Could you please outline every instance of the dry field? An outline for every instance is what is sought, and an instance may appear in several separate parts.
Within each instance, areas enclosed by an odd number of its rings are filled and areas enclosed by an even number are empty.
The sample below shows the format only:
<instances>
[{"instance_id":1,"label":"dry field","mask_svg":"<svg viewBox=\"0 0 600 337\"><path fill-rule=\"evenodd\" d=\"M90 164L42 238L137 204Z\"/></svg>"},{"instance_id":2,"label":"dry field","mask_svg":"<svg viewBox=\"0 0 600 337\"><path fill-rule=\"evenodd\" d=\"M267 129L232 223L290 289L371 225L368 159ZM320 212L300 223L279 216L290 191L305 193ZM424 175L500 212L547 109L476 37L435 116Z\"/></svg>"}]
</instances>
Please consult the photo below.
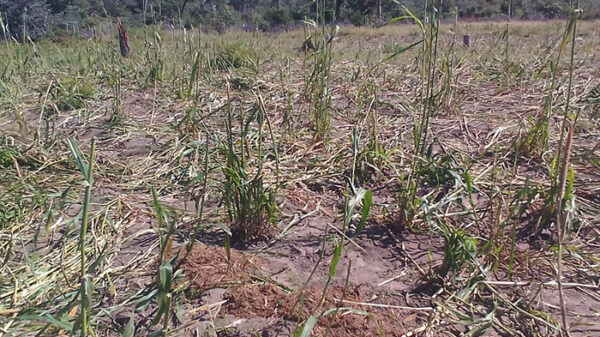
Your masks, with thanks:
<instances>
[{"instance_id":1,"label":"dry field","mask_svg":"<svg viewBox=\"0 0 600 337\"><path fill-rule=\"evenodd\" d=\"M307 24L306 29L278 34L230 32L220 36L189 31L129 30L132 57L121 58L115 30L96 39L0 45L0 336L511 336L600 336L600 23L559 21L490 23L435 24L435 18L424 24L386 26L378 29L342 27L335 36ZM309 35L317 50L299 48ZM465 33L472 35L470 49L461 44Z\"/></svg>"}]
</instances>

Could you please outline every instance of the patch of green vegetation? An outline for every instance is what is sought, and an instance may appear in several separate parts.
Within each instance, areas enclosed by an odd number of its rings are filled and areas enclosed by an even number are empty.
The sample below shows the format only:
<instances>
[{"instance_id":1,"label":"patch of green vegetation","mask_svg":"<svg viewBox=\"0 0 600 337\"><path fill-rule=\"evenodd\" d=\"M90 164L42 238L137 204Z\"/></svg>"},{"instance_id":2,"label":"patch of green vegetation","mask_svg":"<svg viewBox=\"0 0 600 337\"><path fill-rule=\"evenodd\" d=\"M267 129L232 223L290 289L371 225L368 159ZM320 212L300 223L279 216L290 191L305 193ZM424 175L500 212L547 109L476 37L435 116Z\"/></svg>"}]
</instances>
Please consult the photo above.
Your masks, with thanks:
<instances>
[{"instance_id":1,"label":"patch of green vegetation","mask_svg":"<svg viewBox=\"0 0 600 337\"><path fill-rule=\"evenodd\" d=\"M13 166L13 159L16 154L17 156L17 152L13 149L6 147L4 147L0 146L0 169L5 169L10 167Z\"/></svg>"},{"instance_id":2,"label":"patch of green vegetation","mask_svg":"<svg viewBox=\"0 0 600 337\"><path fill-rule=\"evenodd\" d=\"M211 51L211 56L210 60L212 68L222 71L231 69L244 68L254 69L258 66L256 62L256 54L250 47L241 41L234 41L236 42L222 43L215 43Z\"/></svg>"},{"instance_id":3,"label":"patch of green vegetation","mask_svg":"<svg viewBox=\"0 0 600 337\"><path fill-rule=\"evenodd\" d=\"M73 110L77 110L85 107L88 100L92 99L96 93L96 90L90 81L85 78L79 77L68 77L58 80L51 86L50 91L51 94L56 103L56 107L61 111Z\"/></svg>"}]
</instances>

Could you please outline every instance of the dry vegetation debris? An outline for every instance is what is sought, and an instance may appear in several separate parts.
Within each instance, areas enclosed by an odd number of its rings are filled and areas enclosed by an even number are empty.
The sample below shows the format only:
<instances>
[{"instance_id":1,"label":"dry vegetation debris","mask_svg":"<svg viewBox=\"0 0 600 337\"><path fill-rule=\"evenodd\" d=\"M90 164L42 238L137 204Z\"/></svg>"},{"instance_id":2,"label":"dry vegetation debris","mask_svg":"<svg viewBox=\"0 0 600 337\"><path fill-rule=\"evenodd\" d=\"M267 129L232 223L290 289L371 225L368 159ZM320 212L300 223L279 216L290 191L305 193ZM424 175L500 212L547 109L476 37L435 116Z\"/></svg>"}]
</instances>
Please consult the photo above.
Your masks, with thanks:
<instances>
[{"instance_id":1,"label":"dry vegetation debris","mask_svg":"<svg viewBox=\"0 0 600 337\"><path fill-rule=\"evenodd\" d=\"M129 31L132 57L121 60L113 36L94 41L70 41L60 44L2 44L0 62L0 150L0 336L23 335L56 336L78 326L82 246L92 282L90 324L98 335L115 336L135 329L137 335L168 334L250 335L258 332L301 331L312 317L343 306L319 319L312 334L333 336L360 335L409 336L473 335L526 336L558 334L561 313L556 280L558 248L553 214L553 162L560 139L560 121L567 93L568 60L557 62L557 79L546 150L526 153L514 146L543 115L552 75L547 66L565 23L511 23L509 59L502 48L503 25L491 23L459 24L459 32L470 31L474 44L469 50L455 45L454 54L447 52L453 38L450 26L442 25L439 43L450 62L433 72L436 83L426 145L416 153L414 126L422 111L423 58L419 47L385 63L376 62L420 38L416 25L405 25L372 29L344 28L325 57L297 51L305 37L300 31L271 35L230 32L224 37L194 31L165 33L153 39L149 31ZM580 114L572 134L571 175L566 176L572 197L564 205L569 211L561 273L571 336L597 336L600 307L598 254L600 169L598 118L599 34L596 22L582 22L579 27L570 112ZM79 244L84 187L81 170L89 160L90 140L96 138L88 233ZM226 239L230 226L263 225L273 223L278 227L265 241L231 242ZM360 186L374 193L365 231L356 236L366 195L350 215L347 205L361 193ZM410 215L398 198L410 184L412 171L419 175ZM171 250L183 257L189 239L198 240L179 270L161 252ZM268 319L262 329L236 327L236 320L255 317ZM78 138L83 166L75 160L66 140ZM201 295L226 286L225 296L206 303ZM316 135L312 125L317 117L324 128ZM340 254L336 272L329 278L337 250ZM295 312L292 305L302 295L304 304ZM315 63L332 69L313 73ZM253 200L250 208L238 207L242 200ZM228 262L225 246L235 245ZM399 223L400 214L413 220ZM132 317L117 317L124 310Z\"/></svg>"}]
</instances>

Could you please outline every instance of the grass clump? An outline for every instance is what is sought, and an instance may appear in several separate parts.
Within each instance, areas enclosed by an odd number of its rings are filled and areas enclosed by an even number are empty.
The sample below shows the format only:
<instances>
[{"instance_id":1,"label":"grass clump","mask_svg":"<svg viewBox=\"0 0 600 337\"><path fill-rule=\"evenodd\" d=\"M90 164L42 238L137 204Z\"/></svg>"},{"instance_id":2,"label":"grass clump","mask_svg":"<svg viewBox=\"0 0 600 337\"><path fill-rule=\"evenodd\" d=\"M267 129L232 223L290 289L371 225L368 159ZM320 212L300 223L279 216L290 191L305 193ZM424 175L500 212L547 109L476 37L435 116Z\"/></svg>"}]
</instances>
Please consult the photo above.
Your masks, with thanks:
<instances>
[{"instance_id":1,"label":"grass clump","mask_svg":"<svg viewBox=\"0 0 600 337\"><path fill-rule=\"evenodd\" d=\"M251 48L241 41L236 41L231 43L215 43L211 51L210 63L212 68L221 71L225 71L230 69L247 68L254 68L257 66L256 61L256 54Z\"/></svg>"},{"instance_id":2,"label":"grass clump","mask_svg":"<svg viewBox=\"0 0 600 337\"><path fill-rule=\"evenodd\" d=\"M96 93L96 91L92 84L85 78L75 77L67 77L61 80L57 80L50 88L50 92L55 101L56 106L60 111L73 110L77 110L85 107L87 101L92 99Z\"/></svg>"},{"instance_id":3,"label":"grass clump","mask_svg":"<svg viewBox=\"0 0 600 337\"><path fill-rule=\"evenodd\" d=\"M273 225L278 209L275 199L276 186L267 186L264 182L264 129L266 124L270 125L261 96L257 95L256 103L246 116L243 112L239 114L239 139L234 132L233 110L230 104L227 110L227 141L222 147L222 152L226 156L226 161L222 168L225 179L223 190L223 198L232 227L231 234L233 240L242 242L257 237L268 237L270 233L269 226ZM252 151L249 144L251 135L257 138L257 151L255 165L250 165ZM251 127L256 122L258 130L252 130ZM277 144L272 137L273 145ZM277 158L276 148L274 154Z\"/></svg>"}]
</instances>

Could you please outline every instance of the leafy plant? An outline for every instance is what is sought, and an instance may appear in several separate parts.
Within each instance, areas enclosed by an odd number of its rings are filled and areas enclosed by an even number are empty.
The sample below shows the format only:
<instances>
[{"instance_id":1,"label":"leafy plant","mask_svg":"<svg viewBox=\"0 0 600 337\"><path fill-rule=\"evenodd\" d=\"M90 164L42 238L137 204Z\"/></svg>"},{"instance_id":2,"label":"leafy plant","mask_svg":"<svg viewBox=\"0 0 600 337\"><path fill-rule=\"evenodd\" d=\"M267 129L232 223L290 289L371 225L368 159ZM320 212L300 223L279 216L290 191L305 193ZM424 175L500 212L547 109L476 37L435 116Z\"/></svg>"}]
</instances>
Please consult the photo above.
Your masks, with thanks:
<instances>
[{"instance_id":1,"label":"leafy plant","mask_svg":"<svg viewBox=\"0 0 600 337\"><path fill-rule=\"evenodd\" d=\"M478 240L469 236L463 231L452 227L446 223L442 223L438 227L444 239L444 256L442 264L439 268L438 275L443 278L451 271L453 280L454 280L461 267L466 263L470 263L474 262L477 251Z\"/></svg>"}]
</instances>

